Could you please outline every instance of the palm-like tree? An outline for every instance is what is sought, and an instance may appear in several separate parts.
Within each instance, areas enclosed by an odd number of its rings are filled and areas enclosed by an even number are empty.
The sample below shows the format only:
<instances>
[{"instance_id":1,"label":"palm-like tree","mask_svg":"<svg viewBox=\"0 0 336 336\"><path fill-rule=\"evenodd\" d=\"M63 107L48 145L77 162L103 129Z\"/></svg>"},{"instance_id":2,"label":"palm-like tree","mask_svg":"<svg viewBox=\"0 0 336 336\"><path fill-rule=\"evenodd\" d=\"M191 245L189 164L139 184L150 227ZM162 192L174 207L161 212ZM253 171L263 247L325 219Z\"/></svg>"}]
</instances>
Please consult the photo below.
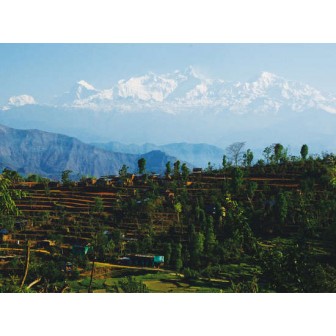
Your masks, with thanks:
<instances>
[{"instance_id":1,"label":"palm-like tree","mask_svg":"<svg viewBox=\"0 0 336 336\"><path fill-rule=\"evenodd\" d=\"M16 190L10 189L11 184L11 180L6 177L2 174L0 174L0 214L3 215L12 215L17 216L21 213L20 212L15 203L14 199L19 199L23 197L24 193L20 190Z\"/></svg>"}]
</instances>

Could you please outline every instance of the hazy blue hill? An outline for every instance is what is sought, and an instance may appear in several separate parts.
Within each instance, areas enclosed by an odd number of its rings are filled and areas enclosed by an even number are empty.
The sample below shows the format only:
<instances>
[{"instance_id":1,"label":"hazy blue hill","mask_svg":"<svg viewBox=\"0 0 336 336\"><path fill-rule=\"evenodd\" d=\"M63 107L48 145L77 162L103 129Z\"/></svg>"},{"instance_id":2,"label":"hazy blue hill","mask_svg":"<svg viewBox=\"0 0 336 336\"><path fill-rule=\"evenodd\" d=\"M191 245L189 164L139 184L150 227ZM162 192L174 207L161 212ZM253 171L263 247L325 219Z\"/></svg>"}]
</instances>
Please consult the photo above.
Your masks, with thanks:
<instances>
[{"instance_id":1,"label":"hazy blue hill","mask_svg":"<svg viewBox=\"0 0 336 336\"><path fill-rule=\"evenodd\" d=\"M165 146L160 146L160 149L169 155L177 156L178 157L182 157L185 161L193 163L196 166L202 167L206 167L209 162L218 166L221 164L223 155L225 150L218 147L212 145L204 144L175 143L164 145Z\"/></svg>"},{"instance_id":2,"label":"hazy blue hill","mask_svg":"<svg viewBox=\"0 0 336 336\"><path fill-rule=\"evenodd\" d=\"M6 127L0 125L0 168L7 167L18 171L23 174L36 173L54 178L58 178L63 170L69 169L78 174L99 176L109 174L117 174L122 165L125 164L129 167L129 171L137 171L137 161L140 156L134 154L116 153L97 148L91 145L86 144L74 138L58 134L44 132L37 130L19 130ZM160 151L154 151L141 156L146 158L148 171L163 172L167 161L173 161L177 158L169 157Z\"/></svg>"},{"instance_id":3,"label":"hazy blue hill","mask_svg":"<svg viewBox=\"0 0 336 336\"><path fill-rule=\"evenodd\" d=\"M190 163L194 166L206 167L209 161L213 164L220 165L222 160L222 157L224 153L224 149L212 145L204 144L176 143L173 143L165 145L156 145L148 143L142 145L130 144L129 145L118 142L110 142L106 143L93 143L93 145L99 148L114 152L119 152L133 154L140 154L145 153L149 151L156 150L160 150L164 152L168 155L180 158L183 158L183 160Z\"/></svg>"}]
</instances>

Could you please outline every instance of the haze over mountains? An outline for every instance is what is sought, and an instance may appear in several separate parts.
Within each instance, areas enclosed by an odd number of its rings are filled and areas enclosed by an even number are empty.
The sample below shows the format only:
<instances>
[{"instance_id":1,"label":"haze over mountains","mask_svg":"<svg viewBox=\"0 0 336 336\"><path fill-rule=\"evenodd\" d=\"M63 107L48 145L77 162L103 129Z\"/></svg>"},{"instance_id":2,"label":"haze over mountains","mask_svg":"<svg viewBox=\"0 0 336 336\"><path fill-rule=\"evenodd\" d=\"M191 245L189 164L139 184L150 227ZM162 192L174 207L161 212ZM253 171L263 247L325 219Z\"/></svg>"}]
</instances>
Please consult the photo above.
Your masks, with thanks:
<instances>
[{"instance_id":1,"label":"haze over mountains","mask_svg":"<svg viewBox=\"0 0 336 336\"><path fill-rule=\"evenodd\" d=\"M2 107L0 114L0 122L8 126L18 128L33 128L75 136L84 142L114 142L143 144L152 143L158 146L170 143L204 143L223 148L236 141L246 141L249 148L259 151L274 142L282 142L285 146L290 145L293 151L297 151L303 143L307 143L311 150L317 152L324 150L335 151L336 143L334 132L336 125L336 96L324 93L308 85L265 72L245 83L205 78L190 67L186 70L163 74L150 73L140 76L120 80L111 88L100 90L83 80L75 84L68 92L58 95L52 103L40 104L28 94L11 97L7 105Z\"/></svg>"},{"instance_id":2,"label":"haze over mountains","mask_svg":"<svg viewBox=\"0 0 336 336\"><path fill-rule=\"evenodd\" d=\"M137 162L140 157L140 155L109 152L84 143L74 138L58 134L49 133L36 130L17 130L0 125L0 169L9 168L17 171L22 174L27 175L30 173L38 174L55 179L59 179L63 170L71 169L76 174L83 175L98 176L113 174L117 174L122 165L125 164L129 167L129 172L136 172L138 168ZM175 162L176 158L167 155L160 151L156 150L141 155L146 159L146 165L147 171L163 172L167 161Z\"/></svg>"},{"instance_id":3,"label":"haze over mountains","mask_svg":"<svg viewBox=\"0 0 336 336\"><path fill-rule=\"evenodd\" d=\"M95 146L109 151L134 154L139 154L146 153L150 151L161 151L170 156L181 158L185 161L197 167L207 167L209 161L210 162L218 167L221 165L223 155L225 150L215 146L206 144L174 143L160 146L148 143L141 145L132 144L128 145L117 142L110 142L108 143L91 143Z\"/></svg>"}]
</instances>

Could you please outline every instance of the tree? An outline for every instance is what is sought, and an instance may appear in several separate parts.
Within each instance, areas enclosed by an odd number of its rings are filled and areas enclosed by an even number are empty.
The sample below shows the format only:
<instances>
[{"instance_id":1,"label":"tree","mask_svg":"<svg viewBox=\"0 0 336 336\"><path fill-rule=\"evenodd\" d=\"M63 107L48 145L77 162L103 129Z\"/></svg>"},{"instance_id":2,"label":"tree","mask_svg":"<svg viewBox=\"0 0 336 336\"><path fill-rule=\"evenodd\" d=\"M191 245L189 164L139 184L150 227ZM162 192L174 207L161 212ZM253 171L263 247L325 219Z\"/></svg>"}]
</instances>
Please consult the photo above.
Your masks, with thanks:
<instances>
[{"instance_id":1,"label":"tree","mask_svg":"<svg viewBox=\"0 0 336 336\"><path fill-rule=\"evenodd\" d=\"M209 220L206 229L205 236L204 247L205 253L209 256L211 255L216 244L216 236L214 231L213 220L213 219L210 215Z\"/></svg>"},{"instance_id":2,"label":"tree","mask_svg":"<svg viewBox=\"0 0 336 336\"><path fill-rule=\"evenodd\" d=\"M232 171L231 187L234 194L238 193L241 188L244 181L243 176L244 178L244 174L242 170L238 167L234 167Z\"/></svg>"},{"instance_id":3,"label":"tree","mask_svg":"<svg viewBox=\"0 0 336 336\"><path fill-rule=\"evenodd\" d=\"M278 143L274 145L274 160L277 164L282 158L284 158L285 153L284 151L284 147L279 143Z\"/></svg>"},{"instance_id":4,"label":"tree","mask_svg":"<svg viewBox=\"0 0 336 336\"><path fill-rule=\"evenodd\" d=\"M174 164L174 176L175 178L179 178L180 174L180 162L178 159Z\"/></svg>"},{"instance_id":5,"label":"tree","mask_svg":"<svg viewBox=\"0 0 336 336\"><path fill-rule=\"evenodd\" d=\"M11 183L11 181L7 178L1 174L0 175L0 215L12 215L17 216L21 213L20 212L16 206L14 199L16 198L20 199L26 195L20 190L16 190L10 189Z\"/></svg>"},{"instance_id":6,"label":"tree","mask_svg":"<svg viewBox=\"0 0 336 336\"><path fill-rule=\"evenodd\" d=\"M187 180L188 177L190 172L186 164L187 163L183 163L181 168L182 174L182 176L183 180Z\"/></svg>"},{"instance_id":7,"label":"tree","mask_svg":"<svg viewBox=\"0 0 336 336\"><path fill-rule=\"evenodd\" d=\"M172 253L171 258L171 263L174 268L177 272L180 271L183 266L182 255L182 244L180 243L178 243L173 245Z\"/></svg>"},{"instance_id":8,"label":"tree","mask_svg":"<svg viewBox=\"0 0 336 336\"><path fill-rule=\"evenodd\" d=\"M288 209L288 204L287 197L286 193L282 192L281 192L277 195L276 204L276 208L275 206L276 214L277 218L281 224L284 224L287 217Z\"/></svg>"},{"instance_id":9,"label":"tree","mask_svg":"<svg viewBox=\"0 0 336 336\"><path fill-rule=\"evenodd\" d=\"M227 167L227 158L225 154L224 153L222 160L222 165L223 169L226 169Z\"/></svg>"},{"instance_id":10,"label":"tree","mask_svg":"<svg viewBox=\"0 0 336 336\"><path fill-rule=\"evenodd\" d=\"M119 292L119 288L125 293L147 293L150 291L149 290L145 284L143 284L141 280L139 281L134 277L129 276L126 278L122 279L118 281L117 292Z\"/></svg>"},{"instance_id":11,"label":"tree","mask_svg":"<svg viewBox=\"0 0 336 336\"><path fill-rule=\"evenodd\" d=\"M165 173L166 177L170 176L171 172L171 163L169 160L166 164L166 169Z\"/></svg>"},{"instance_id":12,"label":"tree","mask_svg":"<svg viewBox=\"0 0 336 336\"><path fill-rule=\"evenodd\" d=\"M17 172L13 170L10 170L6 168L3 171L3 176L8 179L13 183L17 183L24 180L23 179L22 176Z\"/></svg>"},{"instance_id":13,"label":"tree","mask_svg":"<svg viewBox=\"0 0 336 336\"><path fill-rule=\"evenodd\" d=\"M171 243L167 243L166 245L165 243L164 256L165 264L168 265L170 264L172 252L172 248Z\"/></svg>"},{"instance_id":14,"label":"tree","mask_svg":"<svg viewBox=\"0 0 336 336\"><path fill-rule=\"evenodd\" d=\"M182 211L182 205L179 201L178 203L174 204L174 208L177 215L178 224L180 224L180 214ZM181 226L181 232L182 230L182 224Z\"/></svg>"},{"instance_id":15,"label":"tree","mask_svg":"<svg viewBox=\"0 0 336 336\"><path fill-rule=\"evenodd\" d=\"M208 161L208 165L206 169L207 172L210 173L213 171L213 166L210 161L209 163Z\"/></svg>"},{"instance_id":16,"label":"tree","mask_svg":"<svg viewBox=\"0 0 336 336\"><path fill-rule=\"evenodd\" d=\"M71 181L70 179L70 175L72 172L72 170L65 170L62 172L61 179L62 183L65 187L66 186L70 185Z\"/></svg>"},{"instance_id":17,"label":"tree","mask_svg":"<svg viewBox=\"0 0 336 336\"><path fill-rule=\"evenodd\" d=\"M236 167L241 162L242 158L242 150L245 145L245 142L235 142L226 148L226 153L227 151L228 156L231 161Z\"/></svg>"},{"instance_id":18,"label":"tree","mask_svg":"<svg viewBox=\"0 0 336 336\"><path fill-rule=\"evenodd\" d=\"M271 159L271 155L273 150L273 146L272 145L267 147L266 147L263 152L263 154L266 160L266 163L269 164Z\"/></svg>"},{"instance_id":19,"label":"tree","mask_svg":"<svg viewBox=\"0 0 336 336\"><path fill-rule=\"evenodd\" d=\"M94 203L92 205L92 212L100 214L104 211L104 206L103 199L100 197L95 197L94 199Z\"/></svg>"},{"instance_id":20,"label":"tree","mask_svg":"<svg viewBox=\"0 0 336 336\"><path fill-rule=\"evenodd\" d=\"M138 161L138 168L139 174L143 174L145 173L146 161L144 158L140 158Z\"/></svg>"},{"instance_id":21,"label":"tree","mask_svg":"<svg viewBox=\"0 0 336 336\"><path fill-rule=\"evenodd\" d=\"M124 164L119 171L119 175L121 178L125 178L127 177L128 169L130 167L128 167Z\"/></svg>"},{"instance_id":22,"label":"tree","mask_svg":"<svg viewBox=\"0 0 336 336\"><path fill-rule=\"evenodd\" d=\"M205 237L203 233L199 232L195 232L192 237L191 243L190 258L191 265L195 268L199 268L201 260L202 253L203 255L204 247Z\"/></svg>"},{"instance_id":23,"label":"tree","mask_svg":"<svg viewBox=\"0 0 336 336\"><path fill-rule=\"evenodd\" d=\"M308 153L308 147L305 143L304 145L302 145L300 153L303 160L306 160Z\"/></svg>"},{"instance_id":24,"label":"tree","mask_svg":"<svg viewBox=\"0 0 336 336\"><path fill-rule=\"evenodd\" d=\"M249 167L251 166L253 159L253 152L249 149L247 149L246 153L243 154L243 165Z\"/></svg>"}]
</instances>

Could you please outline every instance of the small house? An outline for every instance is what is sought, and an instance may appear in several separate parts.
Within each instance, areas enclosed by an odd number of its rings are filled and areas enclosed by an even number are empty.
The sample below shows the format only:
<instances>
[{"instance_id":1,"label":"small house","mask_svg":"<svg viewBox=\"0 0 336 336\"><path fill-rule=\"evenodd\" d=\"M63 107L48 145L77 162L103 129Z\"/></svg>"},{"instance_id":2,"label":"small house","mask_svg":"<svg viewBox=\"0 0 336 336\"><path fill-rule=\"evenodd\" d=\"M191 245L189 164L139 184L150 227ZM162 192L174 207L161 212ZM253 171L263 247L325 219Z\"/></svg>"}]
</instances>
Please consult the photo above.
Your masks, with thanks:
<instances>
[{"instance_id":1,"label":"small house","mask_svg":"<svg viewBox=\"0 0 336 336\"><path fill-rule=\"evenodd\" d=\"M7 229L1 229L0 232L0 241L3 242L9 241L11 239L11 235Z\"/></svg>"},{"instance_id":2,"label":"small house","mask_svg":"<svg viewBox=\"0 0 336 336\"><path fill-rule=\"evenodd\" d=\"M87 253L93 250L93 247L90 245L88 244L84 246L80 245L73 245L72 248L72 252L73 254L79 256L80 254L81 256L89 254Z\"/></svg>"},{"instance_id":3,"label":"small house","mask_svg":"<svg viewBox=\"0 0 336 336\"><path fill-rule=\"evenodd\" d=\"M48 248L56 245L56 242L51 240L43 239L45 240L38 241L36 245L37 248Z\"/></svg>"},{"instance_id":4,"label":"small house","mask_svg":"<svg viewBox=\"0 0 336 336\"><path fill-rule=\"evenodd\" d=\"M65 264L64 271L68 274L72 272L73 270L73 264L70 262L66 262Z\"/></svg>"},{"instance_id":5,"label":"small house","mask_svg":"<svg viewBox=\"0 0 336 336\"><path fill-rule=\"evenodd\" d=\"M201 174L203 170L202 168L193 168L193 169L192 173L195 174Z\"/></svg>"},{"instance_id":6,"label":"small house","mask_svg":"<svg viewBox=\"0 0 336 336\"><path fill-rule=\"evenodd\" d=\"M158 267L163 265L164 263L164 256L148 255L135 254L133 255L129 255L128 257L130 260L130 264L132 265L144 267Z\"/></svg>"}]
</instances>

